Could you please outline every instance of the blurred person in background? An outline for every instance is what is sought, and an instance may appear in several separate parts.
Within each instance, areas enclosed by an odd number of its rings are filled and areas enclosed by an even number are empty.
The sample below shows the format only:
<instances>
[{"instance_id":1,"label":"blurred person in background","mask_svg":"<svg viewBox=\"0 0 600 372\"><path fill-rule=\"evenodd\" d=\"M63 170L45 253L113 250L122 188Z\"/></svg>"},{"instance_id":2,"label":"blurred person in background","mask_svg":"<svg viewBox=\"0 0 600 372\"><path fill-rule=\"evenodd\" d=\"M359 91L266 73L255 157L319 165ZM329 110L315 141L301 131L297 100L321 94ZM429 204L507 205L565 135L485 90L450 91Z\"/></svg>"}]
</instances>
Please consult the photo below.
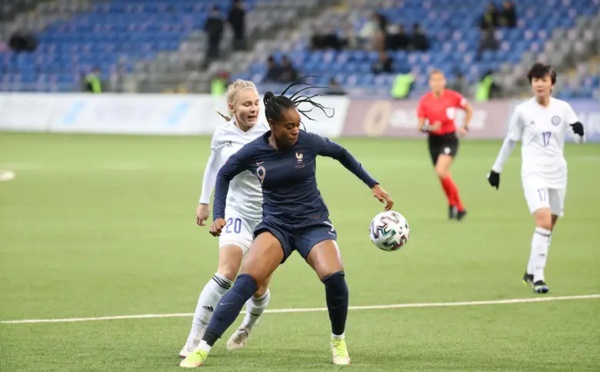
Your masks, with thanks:
<instances>
[{"instance_id":1,"label":"blurred person in background","mask_svg":"<svg viewBox=\"0 0 600 372\"><path fill-rule=\"evenodd\" d=\"M486 101L493 99L501 98L501 89L499 85L495 82L493 70L488 70L482 77L477 84L475 96L475 100L479 102Z\"/></svg>"},{"instance_id":2,"label":"blurred person in background","mask_svg":"<svg viewBox=\"0 0 600 372\"><path fill-rule=\"evenodd\" d=\"M230 77L230 73L228 71L222 70L215 75L211 81L211 94L217 97L222 96L226 92L228 83Z\"/></svg>"},{"instance_id":3,"label":"blurred person in background","mask_svg":"<svg viewBox=\"0 0 600 372\"><path fill-rule=\"evenodd\" d=\"M358 33L360 42L363 49L374 50L383 50L385 46L385 28L382 28L382 24L385 24L387 21L378 14L374 12L370 15L369 19L365 22L361 28Z\"/></svg>"},{"instance_id":4,"label":"blurred person in background","mask_svg":"<svg viewBox=\"0 0 600 372\"><path fill-rule=\"evenodd\" d=\"M455 77L454 81L448 85L450 89L454 90L460 94L464 96L468 96L470 92L469 91L469 84L461 70L457 69L454 73Z\"/></svg>"},{"instance_id":5,"label":"blurred person in background","mask_svg":"<svg viewBox=\"0 0 600 372\"><path fill-rule=\"evenodd\" d=\"M390 73L395 72L395 67L393 59L389 55L385 50L379 52L379 56L377 60L373 64L371 69L373 74Z\"/></svg>"},{"instance_id":6,"label":"blurred person in background","mask_svg":"<svg viewBox=\"0 0 600 372\"><path fill-rule=\"evenodd\" d=\"M462 220L467 212L461 201L458 188L451 177L450 168L458 152L459 142L456 133L464 136L468 131L473 112L472 108L465 98L457 92L446 88L446 81L443 71L435 70L430 74L429 83L431 91L422 97L417 107L418 123L418 129L428 134L428 144L431 159L435 168L435 172L438 177L447 198L449 209L448 219ZM466 116L462 127L457 128L455 122L457 108L466 111Z\"/></svg>"},{"instance_id":7,"label":"blurred person in background","mask_svg":"<svg viewBox=\"0 0 600 372\"><path fill-rule=\"evenodd\" d=\"M487 28L482 30L476 56L476 60L480 60L482 55L483 51L488 50L492 51L500 49L500 44L495 35L495 28Z\"/></svg>"},{"instance_id":8,"label":"blurred person in background","mask_svg":"<svg viewBox=\"0 0 600 372\"><path fill-rule=\"evenodd\" d=\"M344 48L353 50L360 48L360 43L359 38L352 25L348 23L344 28L344 29L340 38L341 43Z\"/></svg>"},{"instance_id":9,"label":"blurred person in background","mask_svg":"<svg viewBox=\"0 0 600 372\"><path fill-rule=\"evenodd\" d=\"M321 30L313 35L311 39L311 48L314 50L331 49L336 50L340 50L342 47L342 42L338 36L336 30L332 26L328 25L329 26L325 26L324 30Z\"/></svg>"},{"instance_id":10,"label":"blurred person in background","mask_svg":"<svg viewBox=\"0 0 600 372\"><path fill-rule=\"evenodd\" d=\"M335 77L333 77L329 80L328 89L326 92L327 95L346 95L347 93L339 83Z\"/></svg>"},{"instance_id":11,"label":"blurred person in background","mask_svg":"<svg viewBox=\"0 0 600 372\"><path fill-rule=\"evenodd\" d=\"M206 57L207 62L210 62L211 60L218 59L220 54L219 49L223 34L224 28L224 23L218 6L214 5L212 9L209 16L206 21L204 28L204 30L207 34L208 40L208 45Z\"/></svg>"},{"instance_id":12,"label":"blurred person in background","mask_svg":"<svg viewBox=\"0 0 600 372\"><path fill-rule=\"evenodd\" d=\"M267 71L264 80L264 82L273 83L278 81L279 80L280 72L280 67L276 61L275 60L273 56L269 56L267 60Z\"/></svg>"},{"instance_id":13,"label":"blurred person in background","mask_svg":"<svg viewBox=\"0 0 600 372\"><path fill-rule=\"evenodd\" d=\"M495 4L490 2L488 5L487 9L483 14L480 19L479 24L480 29L483 30L490 28L496 28L499 24L499 13L496 8Z\"/></svg>"},{"instance_id":14,"label":"blurred person in background","mask_svg":"<svg viewBox=\"0 0 600 372\"><path fill-rule=\"evenodd\" d=\"M288 83L296 81L298 77L298 72L287 55L283 55L281 61L279 68L279 76L278 81L282 83Z\"/></svg>"},{"instance_id":15,"label":"blurred person in background","mask_svg":"<svg viewBox=\"0 0 600 372\"><path fill-rule=\"evenodd\" d=\"M233 50L246 50L245 25L245 19L246 13L244 4L242 0L234 0L231 8L228 15L228 22L232 28L234 36L233 41Z\"/></svg>"},{"instance_id":16,"label":"blurred person in background","mask_svg":"<svg viewBox=\"0 0 600 372\"><path fill-rule=\"evenodd\" d=\"M39 42L36 36L31 32L25 29L18 29L11 34L9 38L8 44L11 50L15 52L32 52L36 50Z\"/></svg>"},{"instance_id":17,"label":"blurred person in background","mask_svg":"<svg viewBox=\"0 0 600 372\"><path fill-rule=\"evenodd\" d=\"M89 73L85 75L83 83L83 90L86 92L98 94L103 92L103 84L101 80L101 73L99 67L94 67Z\"/></svg>"},{"instance_id":18,"label":"blurred person in background","mask_svg":"<svg viewBox=\"0 0 600 372\"><path fill-rule=\"evenodd\" d=\"M386 36L386 49L394 51L401 50L405 50L409 48L410 44L410 39L406 33L404 27L399 24L397 25L390 25L388 28L388 32Z\"/></svg>"},{"instance_id":19,"label":"blurred person in background","mask_svg":"<svg viewBox=\"0 0 600 372\"><path fill-rule=\"evenodd\" d=\"M503 27L513 28L517 26L517 17L515 5L513 1L507 0L503 2L502 9L499 19L499 25Z\"/></svg>"},{"instance_id":20,"label":"blurred person in background","mask_svg":"<svg viewBox=\"0 0 600 372\"><path fill-rule=\"evenodd\" d=\"M413 87L415 79L414 80L414 75L411 70L406 72L402 72L397 74L392 85L390 95L395 99L404 99L408 98Z\"/></svg>"},{"instance_id":21,"label":"blurred person in background","mask_svg":"<svg viewBox=\"0 0 600 372\"><path fill-rule=\"evenodd\" d=\"M423 29L419 23L415 23L413 26L413 32L411 44L413 49L417 51L427 51L430 47L428 38Z\"/></svg>"}]
</instances>

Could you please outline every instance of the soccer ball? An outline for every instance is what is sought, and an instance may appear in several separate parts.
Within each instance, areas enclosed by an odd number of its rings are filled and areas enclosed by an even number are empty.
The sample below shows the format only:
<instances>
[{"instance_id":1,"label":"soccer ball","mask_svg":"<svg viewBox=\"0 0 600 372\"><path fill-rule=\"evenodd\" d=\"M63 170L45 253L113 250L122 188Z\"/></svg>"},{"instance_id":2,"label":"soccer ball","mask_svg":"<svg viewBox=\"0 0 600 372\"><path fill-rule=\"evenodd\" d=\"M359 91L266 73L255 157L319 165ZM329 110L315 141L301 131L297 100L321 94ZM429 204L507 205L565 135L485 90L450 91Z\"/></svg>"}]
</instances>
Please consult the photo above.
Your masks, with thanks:
<instances>
[{"instance_id":1,"label":"soccer ball","mask_svg":"<svg viewBox=\"0 0 600 372\"><path fill-rule=\"evenodd\" d=\"M385 251L396 251L406 244L409 238L410 229L406 218L400 213L393 211L386 211L376 215L373 219L370 225L369 235L375 246Z\"/></svg>"}]
</instances>

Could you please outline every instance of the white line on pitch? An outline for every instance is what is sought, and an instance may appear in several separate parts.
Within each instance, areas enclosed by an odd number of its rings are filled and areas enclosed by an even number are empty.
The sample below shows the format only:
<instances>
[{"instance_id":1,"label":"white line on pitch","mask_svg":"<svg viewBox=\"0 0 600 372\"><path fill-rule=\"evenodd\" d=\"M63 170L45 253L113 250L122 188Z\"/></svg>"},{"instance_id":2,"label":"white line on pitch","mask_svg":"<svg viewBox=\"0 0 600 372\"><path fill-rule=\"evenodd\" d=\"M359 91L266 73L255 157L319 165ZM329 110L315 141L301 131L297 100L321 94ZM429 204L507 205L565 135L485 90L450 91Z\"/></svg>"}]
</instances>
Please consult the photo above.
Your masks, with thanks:
<instances>
[{"instance_id":1,"label":"white line on pitch","mask_svg":"<svg viewBox=\"0 0 600 372\"><path fill-rule=\"evenodd\" d=\"M542 297L479 301L449 302L423 303L414 303L364 306L350 306L349 310L374 310L391 309L414 308L449 307L476 306L493 305L514 304L544 302L568 300L600 299L600 294L593 294L591 295L557 296L553 297ZM193 313L171 313L169 314L148 314L94 317L80 318L48 319L37 319L15 320L0 321L0 324L21 324L44 323L82 322L91 321L137 319L171 318L180 317L188 317L193 316ZM267 309L265 313L289 313L320 312L327 311L327 308L291 308L289 309Z\"/></svg>"}]
</instances>

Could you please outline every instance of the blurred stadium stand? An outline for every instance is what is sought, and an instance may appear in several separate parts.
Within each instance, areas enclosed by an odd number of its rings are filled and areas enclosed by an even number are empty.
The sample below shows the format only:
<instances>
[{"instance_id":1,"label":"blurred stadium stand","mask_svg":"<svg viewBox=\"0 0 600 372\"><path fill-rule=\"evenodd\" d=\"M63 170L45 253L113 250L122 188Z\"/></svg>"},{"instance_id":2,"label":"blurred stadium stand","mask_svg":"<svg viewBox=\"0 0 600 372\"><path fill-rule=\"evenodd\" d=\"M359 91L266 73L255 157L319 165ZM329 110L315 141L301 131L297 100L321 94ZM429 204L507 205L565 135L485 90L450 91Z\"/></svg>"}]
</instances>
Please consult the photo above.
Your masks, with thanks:
<instances>
[{"instance_id":1,"label":"blurred stadium stand","mask_svg":"<svg viewBox=\"0 0 600 372\"><path fill-rule=\"evenodd\" d=\"M451 83L456 71L461 71L471 86L488 70L494 71L496 81L510 97L527 90L523 80L526 69L535 61L544 61L552 64L563 74L556 89L561 97L591 97L600 91L600 0L546 0L542 2L534 0L515 1L518 18L517 28L496 28L496 36L500 43L500 50L484 52L476 59L480 33L478 21L489 2L477 0L328 0L245 0L247 39L251 41L249 51L230 52L231 30L226 32L221 45L223 59L212 63L205 69L206 36L202 30L209 8L218 4L225 15L231 4L231 0L120 0L106 1L84 0L28 1L4 0L1 7L0 31L4 41L16 28L36 31L40 44L34 53L14 53L5 46L0 50L0 91L79 91L81 76L96 66L100 67L104 79L110 82L108 90L151 92L173 91L206 92L213 75L222 70L233 72L233 76L261 82L265 77L267 56L274 55L277 59L286 53L303 75L319 75L323 85L333 76L353 95L388 96L394 74L371 74L371 64L377 57L377 52L361 50L311 51L308 43L315 30L325 26L341 30L349 24L357 31L374 10L385 15L390 23L401 23L408 29L415 21L421 24L429 38L431 49L426 52L395 51L390 53L399 71L413 71L416 76L414 96L426 89L427 73L433 67L444 69ZM277 89L277 86L261 84L261 89Z\"/></svg>"}]
</instances>

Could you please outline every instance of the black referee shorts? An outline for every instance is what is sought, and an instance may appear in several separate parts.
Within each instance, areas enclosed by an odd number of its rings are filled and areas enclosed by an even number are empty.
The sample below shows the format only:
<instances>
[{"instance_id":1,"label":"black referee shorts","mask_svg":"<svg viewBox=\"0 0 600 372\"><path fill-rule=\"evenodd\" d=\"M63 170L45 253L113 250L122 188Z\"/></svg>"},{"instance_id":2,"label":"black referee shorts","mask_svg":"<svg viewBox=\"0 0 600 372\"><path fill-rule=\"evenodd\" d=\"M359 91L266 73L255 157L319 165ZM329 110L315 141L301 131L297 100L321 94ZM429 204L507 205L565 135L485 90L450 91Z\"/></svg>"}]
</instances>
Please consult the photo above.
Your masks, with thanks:
<instances>
[{"instance_id":1,"label":"black referee shorts","mask_svg":"<svg viewBox=\"0 0 600 372\"><path fill-rule=\"evenodd\" d=\"M444 154L454 157L457 155L459 145L459 141L454 131L453 133L449 133L441 135L428 135L428 143L431 159L434 165L436 164L438 159L439 155Z\"/></svg>"}]
</instances>

